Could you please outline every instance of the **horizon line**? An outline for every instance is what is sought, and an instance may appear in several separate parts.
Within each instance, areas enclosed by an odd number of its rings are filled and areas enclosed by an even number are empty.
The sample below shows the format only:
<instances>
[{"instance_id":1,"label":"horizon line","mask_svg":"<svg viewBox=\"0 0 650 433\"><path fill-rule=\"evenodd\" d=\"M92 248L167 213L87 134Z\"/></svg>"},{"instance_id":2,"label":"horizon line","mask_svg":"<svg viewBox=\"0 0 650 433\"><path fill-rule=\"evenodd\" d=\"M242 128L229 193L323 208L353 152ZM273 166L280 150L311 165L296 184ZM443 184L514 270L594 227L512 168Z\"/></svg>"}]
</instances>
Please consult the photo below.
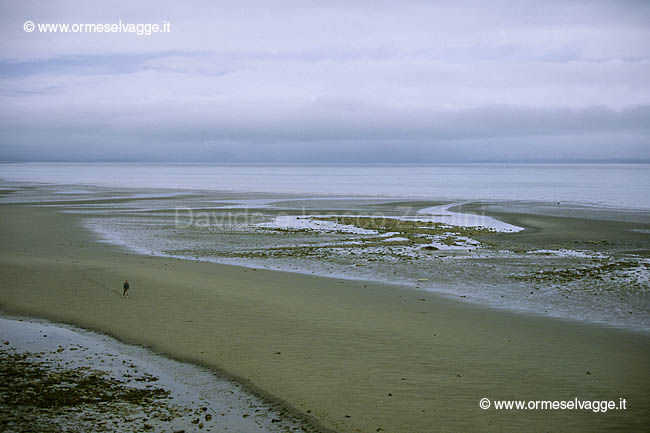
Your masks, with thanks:
<instances>
[{"instance_id":1,"label":"horizon line","mask_svg":"<svg viewBox=\"0 0 650 433\"><path fill-rule=\"evenodd\" d=\"M623 158L621 159L567 159L563 160L547 159L524 159L502 160L467 160L431 161L365 161L361 160L357 161L311 161L307 160L303 161L227 161L173 160L126 159L90 159L86 160L50 159L45 160L11 159L4 160L0 159L0 163L4 164L15 163L165 163L188 164L231 164L235 165L252 164L311 164L316 165L320 164L324 165L333 164L386 165L390 164L419 165L442 164L650 164L650 159L636 159Z\"/></svg>"}]
</instances>

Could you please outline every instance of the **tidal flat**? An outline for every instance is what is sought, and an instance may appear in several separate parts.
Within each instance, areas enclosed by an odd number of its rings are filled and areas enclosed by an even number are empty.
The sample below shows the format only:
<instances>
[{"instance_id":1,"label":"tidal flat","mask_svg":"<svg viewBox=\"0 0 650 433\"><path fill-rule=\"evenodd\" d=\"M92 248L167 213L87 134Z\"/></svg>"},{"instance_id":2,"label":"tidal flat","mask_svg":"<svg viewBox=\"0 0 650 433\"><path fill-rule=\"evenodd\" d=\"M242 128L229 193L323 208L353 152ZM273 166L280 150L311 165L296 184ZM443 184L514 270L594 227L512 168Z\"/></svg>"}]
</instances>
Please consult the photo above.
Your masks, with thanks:
<instances>
[{"instance_id":1,"label":"tidal flat","mask_svg":"<svg viewBox=\"0 0 650 433\"><path fill-rule=\"evenodd\" d=\"M0 243L1 310L66 323L107 334L184 362L204 366L274 401L283 412L300 417L315 431L520 431L524 428L581 431L640 430L649 422L646 415L650 343L644 323L648 317L646 267L604 267L601 279L591 275L562 283L528 280L537 270L570 269L622 260L643 264L647 257L647 225L643 212L627 212L625 221L588 217L599 210L577 209L575 217L551 214L557 205L529 204L537 213L520 212L519 204L456 203L391 199L296 197L194 192L132 191L90 188L82 194L65 193L66 187L38 185L8 188L1 206L3 221ZM628 399L630 409L599 414L583 411L483 411L477 404L481 397L497 399ZM198 211L222 217L221 224L197 224ZM468 216L461 216L468 225L454 225L458 206L462 215L477 215L485 226ZM126 277L131 283L131 297L122 299L120 287ZM179 215L194 213L194 222L174 219ZM312 251L322 247L317 256L300 254L300 248ZM627 279L638 282L639 290L625 284ZM247 223L240 217L254 214Z\"/></svg>"},{"instance_id":2,"label":"tidal flat","mask_svg":"<svg viewBox=\"0 0 650 433\"><path fill-rule=\"evenodd\" d=\"M387 198L313 196L309 197L278 194L211 193L203 191L137 191L94 188L94 192L49 194L32 190L17 194L29 203L52 208L77 216L98 239L137 253L349 279L355 279L403 285L495 307L530 313L583 320L645 332L650 331L650 212L640 210L603 208L565 203L521 202L449 202Z\"/></svg>"}]
</instances>

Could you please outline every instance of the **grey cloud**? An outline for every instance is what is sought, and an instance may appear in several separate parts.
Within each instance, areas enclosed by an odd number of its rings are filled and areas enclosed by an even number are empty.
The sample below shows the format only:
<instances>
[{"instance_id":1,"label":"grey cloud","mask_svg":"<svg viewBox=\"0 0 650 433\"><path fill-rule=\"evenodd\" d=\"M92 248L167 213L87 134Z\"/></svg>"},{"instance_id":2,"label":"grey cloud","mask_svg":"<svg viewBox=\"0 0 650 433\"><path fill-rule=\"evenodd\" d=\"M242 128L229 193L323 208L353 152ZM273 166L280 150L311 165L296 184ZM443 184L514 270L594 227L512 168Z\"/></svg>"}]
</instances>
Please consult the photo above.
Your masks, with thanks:
<instances>
[{"instance_id":1,"label":"grey cloud","mask_svg":"<svg viewBox=\"0 0 650 433\"><path fill-rule=\"evenodd\" d=\"M41 159L66 159L70 156L92 159L144 159L163 160L171 156L175 159L199 161L209 158L236 162L291 161L409 161L448 162L452 161L539 160L604 160L608 159L649 160L650 105L623 110L619 112L600 107L577 110L523 109L519 107L486 107L455 112L366 114L361 119L343 115L326 116L318 112L294 113L290 121L256 124L247 120L239 124L236 112L232 117L150 118L147 124L140 119L121 121L108 125L102 122L90 122L85 119L64 124L55 120L39 129L38 125L2 125L7 141L20 144L5 148L8 159L21 159L46 146L50 152L38 153Z\"/></svg>"},{"instance_id":2,"label":"grey cloud","mask_svg":"<svg viewBox=\"0 0 650 433\"><path fill-rule=\"evenodd\" d=\"M467 2L310 2L298 1L264 2L190 2L192 8L171 3L118 1L91 7L85 2L70 0L62 2L3 2L0 23L0 159L78 159L260 161L378 161L615 160L650 160L650 3L641 1ZM172 34L145 36L101 34L27 34L21 29L25 18L40 22L158 22L168 18L172 23Z\"/></svg>"}]
</instances>

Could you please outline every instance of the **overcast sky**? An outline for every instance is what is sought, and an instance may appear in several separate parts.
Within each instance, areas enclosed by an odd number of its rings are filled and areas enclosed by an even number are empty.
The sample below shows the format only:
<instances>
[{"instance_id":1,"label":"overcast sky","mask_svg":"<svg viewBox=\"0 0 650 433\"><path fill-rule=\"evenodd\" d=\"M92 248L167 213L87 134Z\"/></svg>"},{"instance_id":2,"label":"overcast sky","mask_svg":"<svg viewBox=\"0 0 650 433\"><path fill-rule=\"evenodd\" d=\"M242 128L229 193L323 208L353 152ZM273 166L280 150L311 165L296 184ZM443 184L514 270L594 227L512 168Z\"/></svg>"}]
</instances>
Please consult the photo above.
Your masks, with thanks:
<instances>
[{"instance_id":1,"label":"overcast sky","mask_svg":"<svg viewBox=\"0 0 650 433\"><path fill-rule=\"evenodd\" d=\"M110 1L0 1L0 160L159 160L237 162L414 162L610 160L650 161L650 1L642 1L376 1ZM141 36L125 33L27 33L23 27L26 20L42 23L170 23L170 32Z\"/></svg>"}]
</instances>

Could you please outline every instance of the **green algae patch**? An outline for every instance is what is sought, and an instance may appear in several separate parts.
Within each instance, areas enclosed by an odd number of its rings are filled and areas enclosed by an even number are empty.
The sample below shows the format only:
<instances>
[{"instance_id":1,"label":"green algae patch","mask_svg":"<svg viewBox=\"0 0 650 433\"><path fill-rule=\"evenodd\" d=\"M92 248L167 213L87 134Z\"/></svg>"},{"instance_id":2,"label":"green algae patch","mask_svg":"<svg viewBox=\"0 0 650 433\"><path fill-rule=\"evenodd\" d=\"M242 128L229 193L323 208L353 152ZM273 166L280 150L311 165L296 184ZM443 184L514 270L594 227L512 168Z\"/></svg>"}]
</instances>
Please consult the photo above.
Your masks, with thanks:
<instances>
[{"instance_id":1,"label":"green algae patch","mask_svg":"<svg viewBox=\"0 0 650 433\"><path fill-rule=\"evenodd\" d=\"M613 261L598 260L596 264L571 268L564 268L545 270L541 270L529 273L514 275L510 277L515 280L536 283L548 282L555 283L569 283L586 279L599 280L610 278L617 273L631 271L640 267L650 269L650 264L628 259L622 259Z\"/></svg>"},{"instance_id":2,"label":"green algae patch","mask_svg":"<svg viewBox=\"0 0 650 433\"><path fill-rule=\"evenodd\" d=\"M71 431L67 429L74 426L74 431L118 431L127 424L131 429L135 426L131 423L141 424L148 418L155 418L161 421L169 421L183 415L179 410L169 403L170 392L162 388L148 386L144 388L133 387L124 382L110 376L106 372L85 367L70 368L58 366L41 360L42 354L36 353L20 353L2 350L0 354L0 410L5 414L0 421L0 431L11 431L18 426L31 426L33 431L48 432ZM137 425L146 428L148 424Z\"/></svg>"},{"instance_id":3,"label":"green algae patch","mask_svg":"<svg viewBox=\"0 0 650 433\"><path fill-rule=\"evenodd\" d=\"M472 227L454 226L438 222L411 220L405 220L393 218L360 216L341 216L337 217L314 217L313 220L327 221L356 227L367 230L374 230L380 235L385 235L392 232L395 236L402 237L409 240L390 244L390 238L380 238L381 245L426 245L431 243L432 239L451 247L459 247L464 246L464 240L478 238L485 235L498 233L493 229L482 227Z\"/></svg>"},{"instance_id":4,"label":"green algae patch","mask_svg":"<svg viewBox=\"0 0 650 433\"><path fill-rule=\"evenodd\" d=\"M329 221L344 225L349 225L369 230L374 230L380 233L398 232L402 235L416 235L421 234L438 235L452 233L461 236L470 237L496 233L495 230L483 227L470 227L454 226L442 223L436 222L412 220L406 220L394 218L361 216L340 216L336 217L312 217L311 220Z\"/></svg>"},{"instance_id":5,"label":"green algae patch","mask_svg":"<svg viewBox=\"0 0 650 433\"><path fill-rule=\"evenodd\" d=\"M430 253L443 249L442 245L449 247L473 249L484 245L473 239L484 235L498 233L494 230L482 227L460 227L437 222L354 215L350 216L322 216L304 217L308 220L335 223L341 226L353 227L368 231L364 233L357 233L340 230L323 231L317 228L304 228L264 227L264 233L274 236L296 236L293 240L283 244L271 243L263 248L207 249L185 249L165 250L166 255L192 257L198 259L202 257L255 259L273 258L277 259L298 258L330 258L338 254L361 256L366 260L371 261L389 257L410 260L419 252ZM326 235L326 239L319 238ZM486 243L486 247L492 246Z\"/></svg>"}]
</instances>

